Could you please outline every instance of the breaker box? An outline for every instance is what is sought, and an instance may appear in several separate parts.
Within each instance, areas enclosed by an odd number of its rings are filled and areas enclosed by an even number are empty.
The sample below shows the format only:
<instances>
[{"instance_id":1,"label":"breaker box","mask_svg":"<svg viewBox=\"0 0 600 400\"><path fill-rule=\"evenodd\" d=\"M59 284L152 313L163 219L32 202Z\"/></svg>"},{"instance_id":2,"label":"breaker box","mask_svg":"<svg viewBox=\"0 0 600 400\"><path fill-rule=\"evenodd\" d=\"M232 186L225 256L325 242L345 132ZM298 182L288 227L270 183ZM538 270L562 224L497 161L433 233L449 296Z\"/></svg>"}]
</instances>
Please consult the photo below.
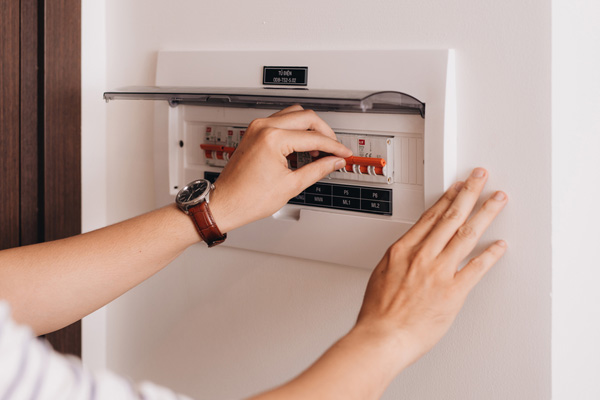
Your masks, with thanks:
<instances>
[{"instance_id":1,"label":"breaker box","mask_svg":"<svg viewBox=\"0 0 600 400\"><path fill-rule=\"evenodd\" d=\"M354 151L345 168L334 172L290 200L288 204L272 216L231 232L224 245L259 251L368 268L372 269L387 247L405 232L456 177L456 149L453 71L453 53L448 50L427 51L337 52L164 52L159 54L156 87L131 87L105 93L105 99L139 99L156 100L155 119L156 198L158 206L173 201L174 195L188 182L201 177L215 181L241 141L250 122L293 104L298 104L314 110L333 128L338 140ZM308 153L293 153L288 158L289 169L299 168L315 159Z\"/></svg>"}]
</instances>

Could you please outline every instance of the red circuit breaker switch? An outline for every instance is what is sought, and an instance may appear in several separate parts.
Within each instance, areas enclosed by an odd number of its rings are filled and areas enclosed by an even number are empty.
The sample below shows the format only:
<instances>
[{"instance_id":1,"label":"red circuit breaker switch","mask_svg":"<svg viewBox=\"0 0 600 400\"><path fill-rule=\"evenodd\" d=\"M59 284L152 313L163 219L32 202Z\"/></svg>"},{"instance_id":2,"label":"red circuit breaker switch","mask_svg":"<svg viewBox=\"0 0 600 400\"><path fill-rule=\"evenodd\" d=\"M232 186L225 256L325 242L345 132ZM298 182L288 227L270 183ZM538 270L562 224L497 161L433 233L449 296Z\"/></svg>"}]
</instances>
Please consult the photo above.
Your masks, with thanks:
<instances>
[{"instance_id":1,"label":"red circuit breaker switch","mask_svg":"<svg viewBox=\"0 0 600 400\"><path fill-rule=\"evenodd\" d=\"M206 127L205 142L199 146L204 151L204 155L206 159L206 164L217 167L224 167L231 156L237 147L246 128L242 128L229 126L221 126L214 125Z\"/></svg>"},{"instance_id":2,"label":"red circuit breaker switch","mask_svg":"<svg viewBox=\"0 0 600 400\"><path fill-rule=\"evenodd\" d=\"M228 160L235 150L235 148L221 145L209 144L200 144L200 148L205 151L206 157L209 159Z\"/></svg>"},{"instance_id":3,"label":"red circuit breaker switch","mask_svg":"<svg viewBox=\"0 0 600 400\"><path fill-rule=\"evenodd\" d=\"M353 157L346 158L346 165L345 169L341 169L340 172L350 172L360 174L367 174L373 176L377 175L382 176L384 175L384 168L386 165L385 159L381 158L357 157Z\"/></svg>"},{"instance_id":4,"label":"red circuit breaker switch","mask_svg":"<svg viewBox=\"0 0 600 400\"><path fill-rule=\"evenodd\" d=\"M341 143L352 150L354 155L346 160L347 166L329 175L333 178L360 181L386 183L390 184L394 182L394 178L393 174L394 168L393 163L394 137L388 136L352 134L350 133L337 133L336 135Z\"/></svg>"}]
</instances>

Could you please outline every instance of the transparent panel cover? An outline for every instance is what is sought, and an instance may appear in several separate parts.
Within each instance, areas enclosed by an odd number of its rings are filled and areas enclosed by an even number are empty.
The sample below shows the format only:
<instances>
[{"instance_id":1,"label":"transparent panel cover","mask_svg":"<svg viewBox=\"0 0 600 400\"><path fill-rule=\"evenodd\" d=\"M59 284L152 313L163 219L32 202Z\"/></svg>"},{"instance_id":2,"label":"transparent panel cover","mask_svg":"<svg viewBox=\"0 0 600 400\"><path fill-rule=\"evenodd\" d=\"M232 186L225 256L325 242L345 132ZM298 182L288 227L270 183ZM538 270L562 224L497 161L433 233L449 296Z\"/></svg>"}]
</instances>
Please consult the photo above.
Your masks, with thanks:
<instances>
[{"instance_id":1,"label":"transparent panel cover","mask_svg":"<svg viewBox=\"0 0 600 400\"><path fill-rule=\"evenodd\" d=\"M295 104L317 111L357 112L372 113L413 114L425 115L425 104L413 97L404 93L392 91L382 91L378 92L333 90L300 89L258 88L209 88L187 87L128 87L104 93L105 101L121 99L144 100L167 100L172 107L181 104L208 106L247 108L280 109Z\"/></svg>"}]
</instances>

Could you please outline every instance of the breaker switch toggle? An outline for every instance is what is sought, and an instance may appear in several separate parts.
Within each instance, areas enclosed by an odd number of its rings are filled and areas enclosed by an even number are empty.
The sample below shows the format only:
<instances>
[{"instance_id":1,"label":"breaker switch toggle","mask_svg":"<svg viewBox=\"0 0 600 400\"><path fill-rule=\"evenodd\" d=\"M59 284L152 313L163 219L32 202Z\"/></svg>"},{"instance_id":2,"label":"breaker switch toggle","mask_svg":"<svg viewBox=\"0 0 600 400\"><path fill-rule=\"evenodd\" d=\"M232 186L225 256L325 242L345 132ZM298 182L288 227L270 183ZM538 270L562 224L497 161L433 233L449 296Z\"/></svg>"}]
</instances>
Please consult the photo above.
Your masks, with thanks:
<instances>
[{"instance_id":1,"label":"breaker switch toggle","mask_svg":"<svg viewBox=\"0 0 600 400\"><path fill-rule=\"evenodd\" d=\"M352 156L345 159L346 161L346 167L341 171L351 172L359 174L378 175L384 175L383 168L385 167L386 163L385 159L381 158L361 157Z\"/></svg>"},{"instance_id":2,"label":"breaker switch toggle","mask_svg":"<svg viewBox=\"0 0 600 400\"><path fill-rule=\"evenodd\" d=\"M348 166L349 165L370 166L382 168L385 167L386 163L385 159L381 158L361 157L352 156L345 159Z\"/></svg>"},{"instance_id":3,"label":"breaker switch toggle","mask_svg":"<svg viewBox=\"0 0 600 400\"><path fill-rule=\"evenodd\" d=\"M384 175L384 168L386 165L386 160L382 158L364 157L350 156L352 157L345 158L346 162L346 167L338 171L360 174L371 175ZM289 162L289 166L294 169L306 163L298 163L298 153L292 153L286 157ZM318 156L310 158L313 161L331 155L327 153L323 153Z\"/></svg>"},{"instance_id":4,"label":"breaker switch toggle","mask_svg":"<svg viewBox=\"0 0 600 400\"><path fill-rule=\"evenodd\" d=\"M222 145L208 144L200 144L200 148L205 151L206 158L211 159L228 160L233 152L236 150L232 147L227 147Z\"/></svg>"}]
</instances>

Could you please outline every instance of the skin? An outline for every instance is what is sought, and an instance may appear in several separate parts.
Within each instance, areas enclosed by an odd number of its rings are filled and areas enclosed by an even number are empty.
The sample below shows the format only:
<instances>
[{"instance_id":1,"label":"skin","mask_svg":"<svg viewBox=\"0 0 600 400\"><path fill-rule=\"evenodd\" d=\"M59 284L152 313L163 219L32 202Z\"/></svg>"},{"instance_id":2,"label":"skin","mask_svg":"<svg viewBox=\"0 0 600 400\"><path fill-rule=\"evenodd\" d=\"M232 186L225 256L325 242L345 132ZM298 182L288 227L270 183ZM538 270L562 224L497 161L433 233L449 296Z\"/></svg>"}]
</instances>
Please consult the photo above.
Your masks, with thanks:
<instances>
[{"instance_id":1,"label":"skin","mask_svg":"<svg viewBox=\"0 0 600 400\"><path fill-rule=\"evenodd\" d=\"M328 174L346 165L343 158L351 156L352 152L336 140L333 130L311 110L304 110L299 106L293 106L274 114L268 118L255 120L250 124L244 137L215 184L215 190L210 197L210 207L220 229L226 232L251 222L271 215L285 205L288 200ZM304 151L321 151L335 155L320 159L295 171L288 169L287 154Z\"/></svg>"},{"instance_id":2,"label":"skin","mask_svg":"<svg viewBox=\"0 0 600 400\"><path fill-rule=\"evenodd\" d=\"M281 387L254 397L254 399L337 399L377 399L396 375L432 348L448 330L470 291L506 250L506 242L498 241L458 271L461 261L470 254L485 230L506 204L507 198L503 192L497 192L470 217L488 177L487 171L477 167L464 183L458 182L401 238L388 249L371 276L356 326L302 374ZM175 206L171 205L96 231L61 240L0 251L0 297L11 304L14 319L33 328L37 334L47 333L63 327L96 310L156 273L200 238L191 220ZM251 222L271 215L285 205L289 199L326 175L345 166L344 158L352 153L337 141L331 128L312 111L294 105L267 118L254 120L248 128L244 139L221 174L210 197L210 209L219 228L224 233ZM288 170L286 156L297 151L325 152L333 154L294 171Z\"/></svg>"},{"instance_id":3,"label":"skin","mask_svg":"<svg viewBox=\"0 0 600 400\"><path fill-rule=\"evenodd\" d=\"M173 204L120 223L88 233L61 240L0 251L0 298L10 301L15 321L31 326L37 335L54 331L72 323L103 306L151 276L167 265L187 248L201 240L192 220ZM253 121L247 129L244 139L216 184L216 188L210 197L210 207L219 228L224 233L245 224L272 214L303 189L346 163L343 158L351 155L351 151L336 141L333 131L313 112L294 106L266 118ZM337 155L319 160L296 171L289 171L285 157L292 151L319 150Z\"/></svg>"},{"instance_id":4,"label":"skin","mask_svg":"<svg viewBox=\"0 0 600 400\"><path fill-rule=\"evenodd\" d=\"M456 182L432 208L425 212L418 222L406 234L390 247L371 275L356 326L335 344L307 370L295 379L279 388L255 397L260 400L277 399L378 399L396 375L431 349L447 332L471 290L504 253L507 247L505 241L496 241L481 254L473 258L459 272L458 267L474 248L484 231L507 203L507 195L498 191L469 219L487 179L487 171L478 167L465 182Z\"/></svg>"}]
</instances>

